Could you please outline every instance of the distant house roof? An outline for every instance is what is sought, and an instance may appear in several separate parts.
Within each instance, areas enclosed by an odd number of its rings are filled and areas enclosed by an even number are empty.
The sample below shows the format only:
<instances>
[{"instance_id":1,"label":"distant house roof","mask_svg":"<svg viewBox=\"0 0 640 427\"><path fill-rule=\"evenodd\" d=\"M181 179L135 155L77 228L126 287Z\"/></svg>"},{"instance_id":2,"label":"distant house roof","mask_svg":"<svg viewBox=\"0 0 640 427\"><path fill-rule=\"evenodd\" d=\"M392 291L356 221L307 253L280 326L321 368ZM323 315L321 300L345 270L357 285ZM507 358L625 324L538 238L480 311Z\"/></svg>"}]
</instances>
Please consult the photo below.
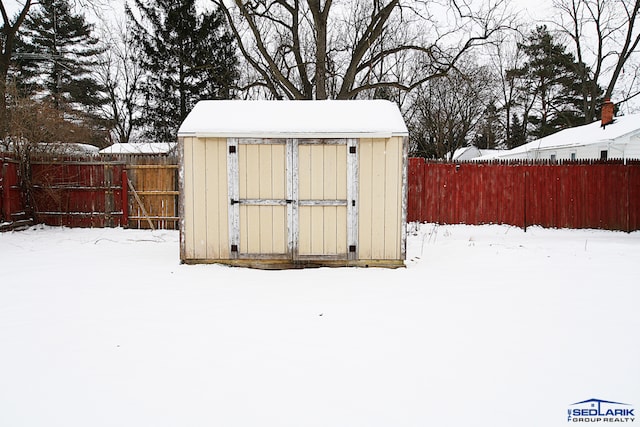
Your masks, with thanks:
<instances>
[{"instance_id":1,"label":"distant house roof","mask_svg":"<svg viewBox=\"0 0 640 427\"><path fill-rule=\"evenodd\" d=\"M613 123L607 125L603 128L600 121L594 122L590 124L566 129L553 134L503 152L485 155L474 160L488 160L504 158L527 158L527 154L538 151L568 148L577 148L602 143L616 143L627 139L634 136L640 135L640 114L616 117Z\"/></svg>"},{"instance_id":2,"label":"distant house roof","mask_svg":"<svg viewBox=\"0 0 640 427\"><path fill-rule=\"evenodd\" d=\"M43 142L35 144L31 144L27 141L12 142L0 140L0 152L4 151L13 152L17 148L16 145L20 146L26 144L30 144L34 152L41 154L51 154L65 156L88 155L93 155L98 153L99 151L98 147L89 144L65 142L53 142L47 143Z\"/></svg>"},{"instance_id":3,"label":"distant house roof","mask_svg":"<svg viewBox=\"0 0 640 427\"><path fill-rule=\"evenodd\" d=\"M200 101L189 114L182 124L178 132L178 136L223 137L296 137L353 138L404 136L409 134L402 116L396 104L383 100L336 100L314 101L254 101L224 100L222 101Z\"/></svg>"},{"instance_id":4,"label":"distant house roof","mask_svg":"<svg viewBox=\"0 0 640 427\"><path fill-rule=\"evenodd\" d=\"M178 143L117 143L100 150L100 154L166 154L172 152Z\"/></svg>"},{"instance_id":5,"label":"distant house roof","mask_svg":"<svg viewBox=\"0 0 640 427\"><path fill-rule=\"evenodd\" d=\"M451 158L452 161L460 161L471 160L482 156L491 155L501 154L504 150L486 149L480 149L474 146L470 146L466 147L462 147L454 151L454 152Z\"/></svg>"}]
</instances>

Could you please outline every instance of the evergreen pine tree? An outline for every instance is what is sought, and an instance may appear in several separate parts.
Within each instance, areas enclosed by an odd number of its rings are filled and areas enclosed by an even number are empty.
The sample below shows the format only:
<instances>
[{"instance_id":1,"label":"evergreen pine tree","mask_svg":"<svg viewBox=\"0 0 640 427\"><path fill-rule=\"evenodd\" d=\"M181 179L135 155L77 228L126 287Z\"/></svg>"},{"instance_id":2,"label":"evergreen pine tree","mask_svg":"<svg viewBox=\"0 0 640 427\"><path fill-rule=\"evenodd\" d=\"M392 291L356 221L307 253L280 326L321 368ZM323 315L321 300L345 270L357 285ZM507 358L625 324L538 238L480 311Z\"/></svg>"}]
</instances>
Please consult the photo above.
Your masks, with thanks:
<instances>
[{"instance_id":1,"label":"evergreen pine tree","mask_svg":"<svg viewBox=\"0 0 640 427\"><path fill-rule=\"evenodd\" d=\"M581 80L578 72L580 64L576 63L574 56L566 50L566 46L557 42L545 26L539 26L532 32L524 43L518 44L527 58L522 67L506 72L511 76L520 81L520 86L530 99L524 101L533 107L525 118L525 132L527 123L533 125L533 129L529 132L532 136L540 138L566 128L584 123L584 114L581 108L582 101L579 84Z\"/></svg>"},{"instance_id":2,"label":"evergreen pine tree","mask_svg":"<svg viewBox=\"0 0 640 427\"><path fill-rule=\"evenodd\" d=\"M510 138L506 140L507 149L511 149L524 144L526 141L526 135L523 124L518 117L518 115L514 113L511 119L511 134Z\"/></svg>"},{"instance_id":3,"label":"evergreen pine tree","mask_svg":"<svg viewBox=\"0 0 640 427\"><path fill-rule=\"evenodd\" d=\"M82 15L74 14L68 0L40 0L36 9L29 15L20 31L20 41L17 48L19 66L18 81L23 90L29 94L48 99L58 110L67 110L70 106L86 113L93 113L97 107L105 103L103 88L92 75L92 67L97 63L99 55L103 52L98 40L92 36L92 25L88 24Z\"/></svg>"},{"instance_id":4,"label":"evergreen pine tree","mask_svg":"<svg viewBox=\"0 0 640 427\"><path fill-rule=\"evenodd\" d=\"M483 113L482 117L478 123L478 130L473 140L472 144L480 149L495 149L501 137L500 133L499 124L498 111L494 101L491 101Z\"/></svg>"},{"instance_id":5,"label":"evergreen pine tree","mask_svg":"<svg viewBox=\"0 0 640 427\"><path fill-rule=\"evenodd\" d=\"M215 9L205 12L196 11L196 0L188 0L177 2L170 0L133 0L140 16L136 18L135 11L127 7L126 12L134 30L134 38L142 49L141 65L147 72L144 89L146 102L145 111L146 135L157 141L175 141L178 127L197 101L205 99L228 99L232 97L234 84L238 77L237 64L232 35L228 32L223 16Z\"/></svg>"}]
</instances>

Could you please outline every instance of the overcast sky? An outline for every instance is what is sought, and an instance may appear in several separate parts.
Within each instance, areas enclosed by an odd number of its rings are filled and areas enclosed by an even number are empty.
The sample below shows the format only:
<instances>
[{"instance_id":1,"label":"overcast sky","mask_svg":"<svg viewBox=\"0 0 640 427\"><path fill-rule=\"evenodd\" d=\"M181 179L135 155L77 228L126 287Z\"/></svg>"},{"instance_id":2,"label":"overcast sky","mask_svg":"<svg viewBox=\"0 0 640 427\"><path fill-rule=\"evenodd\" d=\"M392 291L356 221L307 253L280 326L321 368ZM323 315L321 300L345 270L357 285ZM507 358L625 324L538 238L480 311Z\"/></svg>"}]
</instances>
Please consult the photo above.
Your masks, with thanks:
<instances>
[{"instance_id":1,"label":"overcast sky","mask_svg":"<svg viewBox=\"0 0 640 427\"><path fill-rule=\"evenodd\" d=\"M523 12L523 19L533 21L542 19L550 14L551 6L551 0L508 0L514 8ZM2 0L10 14L16 13L25 2L22 0ZM108 9L112 8L119 11L123 10L123 6L126 0L112 0L110 1L106 1L109 5L104 11L108 13Z\"/></svg>"}]
</instances>

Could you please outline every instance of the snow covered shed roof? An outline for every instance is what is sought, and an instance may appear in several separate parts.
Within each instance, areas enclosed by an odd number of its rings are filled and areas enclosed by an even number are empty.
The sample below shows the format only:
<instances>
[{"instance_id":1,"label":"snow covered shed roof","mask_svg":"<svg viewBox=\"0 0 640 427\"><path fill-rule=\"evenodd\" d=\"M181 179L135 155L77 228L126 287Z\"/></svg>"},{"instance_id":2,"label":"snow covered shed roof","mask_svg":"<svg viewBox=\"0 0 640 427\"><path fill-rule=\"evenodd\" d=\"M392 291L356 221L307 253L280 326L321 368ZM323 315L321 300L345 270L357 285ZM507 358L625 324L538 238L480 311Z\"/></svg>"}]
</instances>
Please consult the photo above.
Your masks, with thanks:
<instances>
[{"instance_id":1,"label":"snow covered shed roof","mask_svg":"<svg viewBox=\"0 0 640 427\"><path fill-rule=\"evenodd\" d=\"M100 150L100 154L133 154L131 155L140 154L166 154L175 149L177 143L173 142L174 143L116 143L110 146Z\"/></svg>"},{"instance_id":2,"label":"snow covered shed roof","mask_svg":"<svg viewBox=\"0 0 640 427\"><path fill-rule=\"evenodd\" d=\"M393 102L382 100L344 100L306 101L254 101L225 100L221 101L200 101L188 115L178 131L178 136L217 137L246 137L276 138L281 137L304 138L364 138L400 136L408 136L408 131L398 107Z\"/></svg>"}]
</instances>

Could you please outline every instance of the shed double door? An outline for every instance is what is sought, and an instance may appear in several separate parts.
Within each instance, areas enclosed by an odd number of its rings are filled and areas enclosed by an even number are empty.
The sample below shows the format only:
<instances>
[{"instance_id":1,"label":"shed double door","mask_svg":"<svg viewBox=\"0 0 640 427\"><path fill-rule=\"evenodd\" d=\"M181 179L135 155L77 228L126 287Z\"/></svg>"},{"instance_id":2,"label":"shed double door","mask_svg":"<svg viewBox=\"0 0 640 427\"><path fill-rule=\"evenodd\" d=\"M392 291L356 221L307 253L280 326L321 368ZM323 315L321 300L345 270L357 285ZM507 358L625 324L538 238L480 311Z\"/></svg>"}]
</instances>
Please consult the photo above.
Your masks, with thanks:
<instances>
[{"instance_id":1,"label":"shed double door","mask_svg":"<svg viewBox=\"0 0 640 427\"><path fill-rule=\"evenodd\" d=\"M332 260L350 259L356 257L357 223L357 160L355 139L228 139L230 208L229 212L231 257L249 259Z\"/></svg>"}]
</instances>

